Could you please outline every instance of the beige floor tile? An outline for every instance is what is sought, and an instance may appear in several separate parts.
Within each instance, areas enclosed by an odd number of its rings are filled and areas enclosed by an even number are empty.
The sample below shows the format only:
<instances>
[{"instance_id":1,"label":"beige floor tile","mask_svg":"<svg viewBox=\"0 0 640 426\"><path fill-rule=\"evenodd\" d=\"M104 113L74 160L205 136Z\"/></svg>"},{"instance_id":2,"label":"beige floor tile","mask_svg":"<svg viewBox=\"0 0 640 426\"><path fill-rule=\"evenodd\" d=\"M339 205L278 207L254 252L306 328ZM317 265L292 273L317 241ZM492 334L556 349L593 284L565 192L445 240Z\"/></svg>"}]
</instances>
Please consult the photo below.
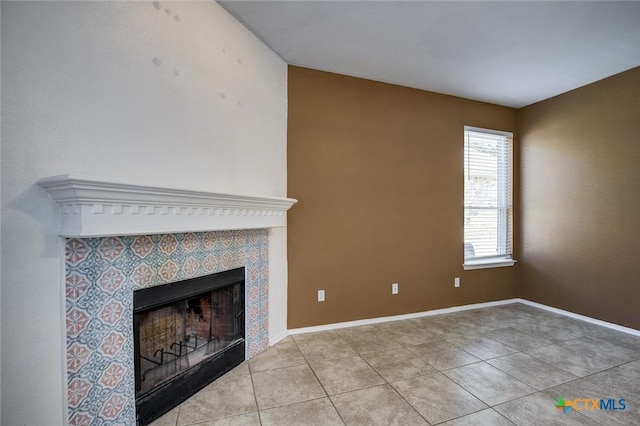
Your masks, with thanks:
<instances>
[{"instance_id":1,"label":"beige floor tile","mask_svg":"<svg viewBox=\"0 0 640 426\"><path fill-rule=\"evenodd\" d=\"M547 392L555 398L562 397L566 400L572 400L577 398L586 399L606 400L606 404L615 404L608 407L617 409L585 409L584 404L578 406L582 409L579 413L590 418L603 425L611 425L638 426L640 417L640 399L637 394L631 394L626 390L619 389L615 390L609 389L590 377L578 380L549 389ZM624 409L622 409L621 399L624 399Z\"/></svg>"},{"instance_id":2,"label":"beige floor tile","mask_svg":"<svg viewBox=\"0 0 640 426\"><path fill-rule=\"evenodd\" d=\"M457 322L455 314L447 314L443 315L430 316L420 319L423 329L440 337L447 335L458 335L459 328L456 327Z\"/></svg>"},{"instance_id":3,"label":"beige floor tile","mask_svg":"<svg viewBox=\"0 0 640 426\"><path fill-rule=\"evenodd\" d=\"M537 358L546 363L553 365L578 377L583 377L606 369L608 364L603 362L599 357L594 358L586 354L575 352L568 348L557 344L529 350L527 353Z\"/></svg>"},{"instance_id":4,"label":"beige floor tile","mask_svg":"<svg viewBox=\"0 0 640 426\"><path fill-rule=\"evenodd\" d=\"M389 382L401 380L432 373L437 370L428 364L422 359L405 348L400 348L370 353L362 355L362 358L374 368L383 378Z\"/></svg>"},{"instance_id":5,"label":"beige floor tile","mask_svg":"<svg viewBox=\"0 0 640 426\"><path fill-rule=\"evenodd\" d=\"M250 368L252 372L256 372L280 368L306 364L306 361L302 353L298 348L297 344L292 340L285 342L281 341L275 345L268 348L264 351L251 359L249 362Z\"/></svg>"},{"instance_id":6,"label":"beige floor tile","mask_svg":"<svg viewBox=\"0 0 640 426\"><path fill-rule=\"evenodd\" d=\"M370 325L347 328L337 330L337 333L358 353L364 353L377 351L394 348L399 348L402 346L391 338L378 330L375 326Z\"/></svg>"},{"instance_id":7,"label":"beige floor tile","mask_svg":"<svg viewBox=\"0 0 640 426\"><path fill-rule=\"evenodd\" d=\"M517 353L508 356L492 359L486 362L521 381L539 390L543 390L579 378L574 375L542 361L525 353Z\"/></svg>"},{"instance_id":8,"label":"beige floor tile","mask_svg":"<svg viewBox=\"0 0 640 426\"><path fill-rule=\"evenodd\" d=\"M437 334L428 331L422 328L417 324L406 321L395 321L375 325L376 329L392 340L403 346L412 346L437 340L440 340Z\"/></svg>"},{"instance_id":9,"label":"beige floor tile","mask_svg":"<svg viewBox=\"0 0 640 426\"><path fill-rule=\"evenodd\" d=\"M636 426L639 424L640 414L640 399L636 399L630 400L626 400L624 407L619 399L614 407L613 401L609 400L604 402L614 409L587 412L585 415L597 421L601 424L605 425Z\"/></svg>"},{"instance_id":10,"label":"beige floor tile","mask_svg":"<svg viewBox=\"0 0 640 426\"><path fill-rule=\"evenodd\" d=\"M449 314L442 318L448 326L448 329L445 333L445 335L451 335L455 334L463 336L475 335L504 327L504 326L494 321L482 319L480 314L472 311L464 311L459 313Z\"/></svg>"},{"instance_id":11,"label":"beige floor tile","mask_svg":"<svg viewBox=\"0 0 640 426\"><path fill-rule=\"evenodd\" d=\"M340 335L334 331L321 332L295 335L293 338L304 355L309 362L346 357L356 355L356 353Z\"/></svg>"},{"instance_id":12,"label":"beige floor tile","mask_svg":"<svg viewBox=\"0 0 640 426\"><path fill-rule=\"evenodd\" d=\"M637 336L603 327L590 329L587 333L588 337L605 342L627 349L635 351L640 351L640 336Z\"/></svg>"},{"instance_id":13,"label":"beige floor tile","mask_svg":"<svg viewBox=\"0 0 640 426\"><path fill-rule=\"evenodd\" d=\"M499 325L498 329L501 328L514 327L520 325L529 324L537 322L539 317L532 313L524 311L516 310L502 309L498 309L492 317L494 325Z\"/></svg>"},{"instance_id":14,"label":"beige floor tile","mask_svg":"<svg viewBox=\"0 0 640 426\"><path fill-rule=\"evenodd\" d=\"M565 413L555 407L556 401L551 395L544 391L498 405L492 408L519 426L538 426L543 425L566 426L595 426L599 424L592 420L573 410L567 413Z\"/></svg>"},{"instance_id":15,"label":"beige floor tile","mask_svg":"<svg viewBox=\"0 0 640 426\"><path fill-rule=\"evenodd\" d=\"M516 349L519 351L524 351L543 346L551 345L553 342L538 336L524 332L512 327L490 331L484 334L485 336Z\"/></svg>"},{"instance_id":16,"label":"beige floor tile","mask_svg":"<svg viewBox=\"0 0 640 426\"><path fill-rule=\"evenodd\" d=\"M612 393L612 395L628 395L640 401L640 361L636 361L601 372L585 378L589 382L600 385Z\"/></svg>"},{"instance_id":17,"label":"beige floor tile","mask_svg":"<svg viewBox=\"0 0 640 426\"><path fill-rule=\"evenodd\" d=\"M494 319L494 315L478 313L473 311L466 311L454 313L426 317L426 323L432 328L435 333L442 335L471 335L478 334L504 327L504 325Z\"/></svg>"},{"instance_id":18,"label":"beige floor tile","mask_svg":"<svg viewBox=\"0 0 640 426\"><path fill-rule=\"evenodd\" d=\"M197 424L197 426L261 426L260 420L259 416L257 412L250 413L236 416L227 417L220 419Z\"/></svg>"},{"instance_id":19,"label":"beige floor tile","mask_svg":"<svg viewBox=\"0 0 640 426\"><path fill-rule=\"evenodd\" d=\"M515 325L516 329L554 342L558 342L578 338L583 336L582 332L569 328L560 328L538 323L532 323L528 324Z\"/></svg>"},{"instance_id":20,"label":"beige floor tile","mask_svg":"<svg viewBox=\"0 0 640 426\"><path fill-rule=\"evenodd\" d=\"M535 389L525 384L496 368L484 362L457 368L444 372L445 375L462 387L487 404L491 406L521 397L528 394L535 393Z\"/></svg>"},{"instance_id":21,"label":"beige floor tile","mask_svg":"<svg viewBox=\"0 0 640 426\"><path fill-rule=\"evenodd\" d=\"M583 378L568 383L562 384L547 390L544 392L554 398L562 397L566 400L572 400L576 398L595 398L599 399L611 393L605 388L597 383L595 383L587 378ZM619 395L610 395L616 397Z\"/></svg>"},{"instance_id":22,"label":"beige floor tile","mask_svg":"<svg viewBox=\"0 0 640 426\"><path fill-rule=\"evenodd\" d=\"M487 407L484 403L440 373L433 374L392 383L392 386L431 424L437 423L449 420L478 411Z\"/></svg>"},{"instance_id":23,"label":"beige floor tile","mask_svg":"<svg viewBox=\"0 0 640 426\"><path fill-rule=\"evenodd\" d=\"M249 367L249 361L245 361L224 375L231 376L244 375L248 375L250 374Z\"/></svg>"},{"instance_id":24,"label":"beige floor tile","mask_svg":"<svg viewBox=\"0 0 640 426\"><path fill-rule=\"evenodd\" d=\"M408 320L416 324L421 328L427 332L431 333L437 336L440 336L449 332L452 326L435 314L434 316L430 316L424 317Z\"/></svg>"},{"instance_id":25,"label":"beige floor tile","mask_svg":"<svg viewBox=\"0 0 640 426\"><path fill-rule=\"evenodd\" d=\"M560 317L538 321L542 324L548 325L560 328L567 329L566 328L575 330L580 332L585 335L589 335L595 332L596 333L603 328L603 327L584 321L568 317L560 316Z\"/></svg>"},{"instance_id":26,"label":"beige floor tile","mask_svg":"<svg viewBox=\"0 0 640 426\"><path fill-rule=\"evenodd\" d=\"M445 341L437 341L415 346L407 347L407 349L431 365L439 370L453 368L481 361L480 359L457 347Z\"/></svg>"},{"instance_id":27,"label":"beige floor tile","mask_svg":"<svg viewBox=\"0 0 640 426\"><path fill-rule=\"evenodd\" d=\"M364 425L396 426L425 425L429 424L396 392L388 385L383 385L331 396L332 400L346 424L355 426Z\"/></svg>"},{"instance_id":28,"label":"beige floor tile","mask_svg":"<svg viewBox=\"0 0 640 426\"><path fill-rule=\"evenodd\" d=\"M325 393L313 372L308 365L303 365L252 373L253 382L256 396L260 410L303 401L325 397Z\"/></svg>"},{"instance_id":29,"label":"beige floor tile","mask_svg":"<svg viewBox=\"0 0 640 426\"><path fill-rule=\"evenodd\" d=\"M497 341L484 336L467 336L463 337L446 338L447 341L475 356L480 359L484 360L510 354L517 352L517 350Z\"/></svg>"},{"instance_id":30,"label":"beige floor tile","mask_svg":"<svg viewBox=\"0 0 640 426\"><path fill-rule=\"evenodd\" d=\"M189 425L194 423L218 419L225 417L257 411L250 375L229 376L225 375L193 396L182 404L181 403L178 419L178 426Z\"/></svg>"},{"instance_id":31,"label":"beige floor tile","mask_svg":"<svg viewBox=\"0 0 640 426\"><path fill-rule=\"evenodd\" d=\"M640 358L640 352L622 347L605 341L588 337L584 337L559 343L562 345L578 351L599 352L607 355L612 361L618 364L626 363Z\"/></svg>"},{"instance_id":32,"label":"beige floor tile","mask_svg":"<svg viewBox=\"0 0 640 426\"><path fill-rule=\"evenodd\" d=\"M439 426L513 426L513 423L492 409L487 409L439 424Z\"/></svg>"},{"instance_id":33,"label":"beige floor tile","mask_svg":"<svg viewBox=\"0 0 640 426\"><path fill-rule=\"evenodd\" d=\"M640 414L640 338L521 304L494 307L344 329L290 336L249 361L243 363L152 424L156 426L184 426L333 425L384 425L439 424L451 426L478 425L505 426L512 422L521 426L546 424L571 425L636 425ZM625 398L626 410L572 411L566 414L554 407L558 396L569 398Z\"/></svg>"},{"instance_id":34,"label":"beige floor tile","mask_svg":"<svg viewBox=\"0 0 640 426\"><path fill-rule=\"evenodd\" d=\"M262 411L261 412L262 426L298 426L302 425L307 426L340 426L344 424L333 405L328 398L323 398L314 400L287 405Z\"/></svg>"},{"instance_id":35,"label":"beige floor tile","mask_svg":"<svg viewBox=\"0 0 640 426\"><path fill-rule=\"evenodd\" d=\"M597 341L586 337L565 341L557 344L534 349L526 352L541 360L573 374L579 377L583 377L589 375L620 365L638 358L638 352L632 351L604 342Z\"/></svg>"},{"instance_id":36,"label":"beige floor tile","mask_svg":"<svg viewBox=\"0 0 640 426\"><path fill-rule=\"evenodd\" d=\"M328 394L332 395L382 384L384 383L384 379L361 358L359 356L355 356L311 363L312 368Z\"/></svg>"}]
</instances>

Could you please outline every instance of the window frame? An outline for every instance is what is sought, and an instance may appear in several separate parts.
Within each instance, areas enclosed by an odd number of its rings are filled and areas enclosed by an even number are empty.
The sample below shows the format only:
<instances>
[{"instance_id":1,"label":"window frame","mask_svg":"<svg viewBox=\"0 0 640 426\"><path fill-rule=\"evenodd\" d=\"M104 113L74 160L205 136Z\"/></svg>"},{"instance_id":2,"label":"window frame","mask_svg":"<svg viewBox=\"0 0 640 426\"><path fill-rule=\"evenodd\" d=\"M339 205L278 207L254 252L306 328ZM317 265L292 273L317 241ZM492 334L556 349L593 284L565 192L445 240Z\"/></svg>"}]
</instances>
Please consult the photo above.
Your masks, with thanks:
<instances>
[{"instance_id":1,"label":"window frame","mask_svg":"<svg viewBox=\"0 0 640 426\"><path fill-rule=\"evenodd\" d=\"M512 266L517 262L513 258L513 133L509 132L470 126L464 126L463 138L463 157L467 153L467 132L473 132L480 133L508 138L508 144L499 144L499 164L505 164L509 167L498 167L497 174L498 184L497 204L495 208L497 217L496 231L498 236L497 240L498 252L510 254L466 257L466 247L463 253L463 270L469 270ZM463 211L474 206L467 205L466 192L463 186ZM463 158L463 167L467 158ZM463 224L463 236L465 226ZM510 243L511 247L507 247Z\"/></svg>"}]
</instances>

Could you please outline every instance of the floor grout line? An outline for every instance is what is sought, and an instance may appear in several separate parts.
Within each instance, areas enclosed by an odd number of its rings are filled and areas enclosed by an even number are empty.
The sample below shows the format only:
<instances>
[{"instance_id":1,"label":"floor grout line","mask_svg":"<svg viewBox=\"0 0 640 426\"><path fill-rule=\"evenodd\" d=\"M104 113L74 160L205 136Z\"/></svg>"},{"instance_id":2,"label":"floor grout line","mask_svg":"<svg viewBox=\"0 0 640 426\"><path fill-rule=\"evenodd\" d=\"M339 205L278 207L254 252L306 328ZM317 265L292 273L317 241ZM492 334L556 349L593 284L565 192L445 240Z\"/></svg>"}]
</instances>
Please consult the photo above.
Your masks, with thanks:
<instances>
[{"instance_id":1,"label":"floor grout line","mask_svg":"<svg viewBox=\"0 0 640 426\"><path fill-rule=\"evenodd\" d=\"M320 385L325 393L325 397L327 398L338 415L343 424L346 425L346 423L340 412L335 405L333 400L331 398L326 389L320 380L315 371L310 364L304 353L300 348L297 342L293 339L298 349L307 363L309 368Z\"/></svg>"},{"instance_id":2,"label":"floor grout line","mask_svg":"<svg viewBox=\"0 0 640 426\"><path fill-rule=\"evenodd\" d=\"M257 394L253 378L253 374L251 366L250 360L246 360L247 366L249 373L253 395L254 397L254 401L256 405L256 409L258 416L258 420L261 426L262 426L262 420L260 412L260 407L258 403Z\"/></svg>"}]
</instances>

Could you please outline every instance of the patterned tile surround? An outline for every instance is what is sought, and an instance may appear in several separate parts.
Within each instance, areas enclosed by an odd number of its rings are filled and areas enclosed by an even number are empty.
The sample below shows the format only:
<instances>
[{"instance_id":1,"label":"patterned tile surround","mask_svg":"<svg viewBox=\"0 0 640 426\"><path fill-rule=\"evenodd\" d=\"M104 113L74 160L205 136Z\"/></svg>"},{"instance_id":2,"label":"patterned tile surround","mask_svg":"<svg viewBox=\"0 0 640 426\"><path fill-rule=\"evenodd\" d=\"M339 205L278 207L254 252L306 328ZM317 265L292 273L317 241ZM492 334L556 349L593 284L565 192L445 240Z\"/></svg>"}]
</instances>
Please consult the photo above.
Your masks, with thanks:
<instances>
[{"instance_id":1,"label":"patterned tile surround","mask_svg":"<svg viewBox=\"0 0 640 426\"><path fill-rule=\"evenodd\" d=\"M69 419L71 425L135 425L135 400L132 320L133 316L133 290L246 266L247 339L248 358L268 347L268 230L261 229L175 234L73 239L66 239L66 329Z\"/></svg>"}]
</instances>

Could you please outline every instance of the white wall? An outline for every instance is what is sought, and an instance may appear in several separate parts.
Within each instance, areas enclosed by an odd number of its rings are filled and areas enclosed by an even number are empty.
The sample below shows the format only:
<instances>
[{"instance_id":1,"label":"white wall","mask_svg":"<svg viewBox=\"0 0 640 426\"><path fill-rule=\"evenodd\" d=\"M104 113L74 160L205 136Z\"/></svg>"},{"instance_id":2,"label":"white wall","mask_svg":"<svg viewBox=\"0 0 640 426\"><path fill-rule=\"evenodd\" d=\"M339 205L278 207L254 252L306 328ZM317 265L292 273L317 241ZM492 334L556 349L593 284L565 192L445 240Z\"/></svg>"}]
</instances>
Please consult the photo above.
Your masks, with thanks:
<instances>
[{"instance_id":1,"label":"white wall","mask_svg":"<svg viewBox=\"0 0 640 426\"><path fill-rule=\"evenodd\" d=\"M287 254L287 227L279 227L277 228L271 228L269 234L269 265L270 269L269 274L270 285L268 298L269 302L269 345L273 345L284 338L288 336L287 325L287 289L288 277Z\"/></svg>"},{"instance_id":2,"label":"white wall","mask_svg":"<svg viewBox=\"0 0 640 426\"><path fill-rule=\"evenodd\" d=\"M143 184L254 195L286 196L286 64L214 2L1 2L2 139L1 170L2 224L1 375L2 425L57 425L66 422L63 329L60 242L56 234L60 219L54 203L35 182L41 177L69 173ZM286 331L286 230L271 232L271 287L275 292L269 308L283 312L271 323L270 332L278 335Z\"/></svg>"}]
</instances>

